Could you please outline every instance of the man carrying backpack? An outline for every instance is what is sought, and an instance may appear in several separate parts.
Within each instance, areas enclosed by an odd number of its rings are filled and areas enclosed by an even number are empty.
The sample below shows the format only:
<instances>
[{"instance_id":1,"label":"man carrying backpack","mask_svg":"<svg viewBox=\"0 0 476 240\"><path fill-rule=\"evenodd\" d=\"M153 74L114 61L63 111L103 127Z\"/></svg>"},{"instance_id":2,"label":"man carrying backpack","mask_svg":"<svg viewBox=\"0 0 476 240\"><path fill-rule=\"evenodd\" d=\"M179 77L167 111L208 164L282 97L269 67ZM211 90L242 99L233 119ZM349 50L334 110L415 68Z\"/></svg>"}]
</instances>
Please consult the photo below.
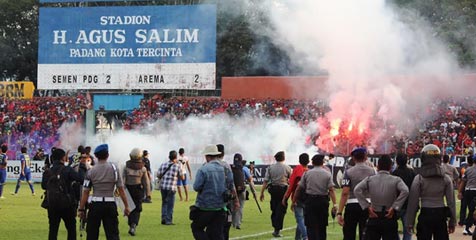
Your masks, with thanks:
<instances>
[{"instance_id":1,"label":"man carrying backpack","mask_svg":"<svg viewBox=\"0 0 476 240\"><path fill-rule=\"evenodd\" d=\"M233 175L234 183L236 190L238 199L239 199L240 204L239 208L233 207L232 212L232 226L237 229L241 229L241 225L243 214L243 209L246 197L245 192L246 188L245 184L245 180L248 180L252 185L252 179L249 171L244 171L242 163L242 155L239 153L235 153L234 158L233 164L231 167Z\"/></svg>"},{"instance_id":2,"label":"man carrying backpack","mask_svg":"<svg viewBox=\"0 0 476 240\"><path fill-rule=\"evenodd\" d=\"M86 170L85 159L81 159L78 172L74 171L71 167L64 165L67 160L66 152L62 149L57 148L52 153L52 167L44 172L41 187L45 190L48 203L49 233L49 240L57 239L58 230L61 218L64 222L68 233L68 240L76 240L76 213L77 203L74 199L73 193L71 187L73 181L83 182Z\"/></svg>"}]
</instances>

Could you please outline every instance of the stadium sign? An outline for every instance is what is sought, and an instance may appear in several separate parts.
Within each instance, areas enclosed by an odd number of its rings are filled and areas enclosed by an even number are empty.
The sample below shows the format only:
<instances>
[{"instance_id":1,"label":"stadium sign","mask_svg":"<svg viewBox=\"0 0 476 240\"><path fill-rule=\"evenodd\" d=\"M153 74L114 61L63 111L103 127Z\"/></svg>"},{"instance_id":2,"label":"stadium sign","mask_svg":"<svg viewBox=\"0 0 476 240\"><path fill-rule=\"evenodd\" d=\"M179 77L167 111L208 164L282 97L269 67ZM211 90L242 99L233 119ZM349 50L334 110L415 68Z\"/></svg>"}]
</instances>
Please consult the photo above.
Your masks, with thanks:
<instances>
[{"instance_id":1,"label":"stadium sign","mask_svg":"<svg viewBox=\"0 0 476 240\"><path fill-rule=\"evenodd\" d=\"M38 89L215 89L216 33L216 5L189 5L187 6L147 6L113 7L61 8L40 8L38 83Z\"/></svg>"},{"instance_id":2,"label":"stadium sign","mask_svg":"<svg viewBox=\"0 0 476 240\"><path fill-rule=\"evenodd\" d=\"M20 82L0 82L0 97L3 98L27 99L31 99L33 97L33 93L35 89L35 88L32 82L24 82L18 81Z\"/></svg>"},{"instance_id":3,"label":"stadium sign","mask_svg":"<svg viewBox=\"0 0 476 240\"><path fill-rule=\"evenodd\" d=\"M19 178L21 171L21 161L19 160L10 160L8 161L7 170L7 177L6 175L7 180L15 180ZM44 165L44 161L31 161L31 163L30 167L31 171L32 181L37 182L41 182L43 171Z\"/></svg>"}]
</instances>

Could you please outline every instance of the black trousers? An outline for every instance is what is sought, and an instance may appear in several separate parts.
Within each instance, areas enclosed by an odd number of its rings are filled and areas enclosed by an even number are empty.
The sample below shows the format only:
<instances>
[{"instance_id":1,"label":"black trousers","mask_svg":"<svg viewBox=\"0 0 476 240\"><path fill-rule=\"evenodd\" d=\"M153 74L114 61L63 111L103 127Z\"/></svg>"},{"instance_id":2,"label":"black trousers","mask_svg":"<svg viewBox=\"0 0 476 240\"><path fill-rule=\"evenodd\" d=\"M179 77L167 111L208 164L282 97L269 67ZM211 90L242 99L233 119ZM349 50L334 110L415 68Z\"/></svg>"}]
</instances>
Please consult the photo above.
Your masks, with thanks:
<instances>
[{"instance_id":1,"label":"black trousers","mask_svg":"<svg viewBox=\"0 0 476 240\"><path fill-rule=\"evenodd\" d=\"M459 223L464 224L465 224L466 220L466 214L468 206L467 201L468 203L468 200L467 191L463 190L463 198L461 199L460 212L460 216Z\"/></svg>"},{"instance_id":2,"label":"black trousers","mask_svg":"<svg viewBox=\"0 0 476 240\"><path fill-rule=\"evenodd\" d=\"M368 212L362 209L358 203L348 203L345 208L344 219L345 223L343 229L344 240L356 240L356 232L357 224L359 227L359 240L363 240L364 230L368 217Z\"/></svg>"},{"instance_id":3,"label":"black trousers","mask_svg":"<svg viewBox=\"0 0 476 240\"><path fill-rule=\"evenodd\" d=\"M229 240L229 234L232 223L232 214L230 210L232 208L231 204L228 204L227 209L228 207L228 211L225 212L225 220L223 228L223 239L225 240Z\"/></svg>"},{"instance_id":4,"label":"black trousers","mask_svg":"<svg viewBox=\"0 0 476 240\"><path fill-rule=\"evenodd\" d=\"M465 192L466 204L468 205L469 211L465 222L466 228L471 228L473 225L474 221L473 214L475 210L476 204L475 197L476 199L476 190L465 190Z\"/></svg>"},{"instance_id":5,"label":"black trousers","mask_svg":"<svg viewBox=\"0 0 476 240\"><path fill-rule=\"evenodd\" d=\"M87 235L87 240L97 240L99 236L99 228L102 221L107 240L119 240L118 219L118 215L117 208L115 202L92 202L89 206L89 210L87 218L87 225L86 229Z\"/></svg>"},{"instance_id":6,"label":"black trousers","mask_svg":"<svg viewBox=\"0 0 476 240\"><path fill-rule=\"evenodd\" d=\"M143 194L143 190L142 185L138 184L140 185L125 185L128 190L131 196L136 207L135 208L130 214L128 217L128 223L129 225L133 224L138 225L140 219L140 215L142 210Z\"/></svg>"},{"instance_id":7,"label":"black trousers","mask_svg":"<svg viewBox=\"0 0 476 240\"><path fill-rule=\"evenodd\" d=\"M287 206L283 206L282 204L282 200L284 195L287 190L287 186L271 186L273 185L269 186L268 191L269 192L271 196L270 204L271 212L272 210L271 219L272 225L275 231L280 231L283 227L283 223L287 208Z\"/></svg>"},{"instance_id":8,"label":"black trousers","mask_svg":"<svg viewBox=\"0 0 476 240\"><path fill-rule=\"evenodd\" d=\"M379 218L369 218L367 222L365 234L365 240L379 240L381 239L386 240L399 240L398 229L398 219L396 215L392 219L384 218L386 212L382 212L377 214Z\"/></svg>"},{"instance_id":9,"label":"black trousers","mask_svg":"<svg viewBox=\"0 0 476 240\"><path fill-rule=\"evenodd\" d=\"M327 236L327 230L329 211L329 200L328 196L313 197L309 196L305 202L304 215L305 223L307 231L308 239L311 240L325 240Z\"/></svg>"},{"instance_id":10,"label":"black trousers","mask_svg":"<svg viewBox=\"0 0 476 240\"><path fill-rule=\"evenodd\" d=\"M224 224L226 219L226 213L223 211L202 211L200 210L196 219L192 221L191 226L192 232L195 240L224 240L223 232Z\"/></svg>"},{"instance_id":11,"label":"black trousers","mask_svg":"<svg viewBox=\"0 0 476 240\"><path fill-rule=\"evenodd\" d=\"M51 240L56 240L61 219L63 220L68 233L66 238L69 240L76 240L76 207L73 207L69 209L60 210L48 209L49 228L49 232L48 239Z\"/></svg>"},{"instance_id":12,"label":"black trousers","mask_svg":"<svg viewBox=\"0 0 476 240\"><path fill-rule=\"evenodd\" d=\"M417 231L416 235L418 240L432 240L430 239L439 240L449 240L449 235L447 229L447 222L446 213L444 208L423 208L420 210L420 214L418 218Z\"/></svg>"}]
</instances>

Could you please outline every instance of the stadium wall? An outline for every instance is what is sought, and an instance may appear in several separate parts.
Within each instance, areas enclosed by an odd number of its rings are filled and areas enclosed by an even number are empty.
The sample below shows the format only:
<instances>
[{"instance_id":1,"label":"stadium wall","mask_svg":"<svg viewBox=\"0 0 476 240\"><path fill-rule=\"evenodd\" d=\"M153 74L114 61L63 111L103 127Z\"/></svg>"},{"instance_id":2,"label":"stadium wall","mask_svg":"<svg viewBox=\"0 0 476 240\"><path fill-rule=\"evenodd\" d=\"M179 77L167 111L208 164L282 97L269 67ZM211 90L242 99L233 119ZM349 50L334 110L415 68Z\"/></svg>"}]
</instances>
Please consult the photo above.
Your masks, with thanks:
<instances>
[{"instance_id":1,"label":"stadium wall","mask_svg":"<svg viewBox=\"0 0 476 240\"><path fill-rule=\"evenodd\" d=\"M328 76L253 76L244 76L242 77L222 77L222 82L221 97L225 99L240 99L244 98L265 99L271 98L272 99L327 99L329 94L326 88L326 83L328 79ZM461 81L454 81L455 89L466 89L473 92L476 91L476 88L472 89L476 80L476 73L469 73L462 75ZM413 77L397 76L392 78L395 81L400 81ZM423 88L426 86L415 86L415 89Z\"/></svg>"},{"instance_id":2,"label":"stadium wall","mask_svg":"<svg viewBox=\"0 0 476 240\"><path fill-rule=\"evenodd\" d=\"M329 95L325 91L325 84L327 80L327 76L308 77L304 76L288 76L284 77L274 76L267 76L263 77L259 76L260 77L222 77L222 98L229 99L254 98L255 99L289 99L293 98L302 99L308 99L325 98Z\"/></svg>"}]
</instances>

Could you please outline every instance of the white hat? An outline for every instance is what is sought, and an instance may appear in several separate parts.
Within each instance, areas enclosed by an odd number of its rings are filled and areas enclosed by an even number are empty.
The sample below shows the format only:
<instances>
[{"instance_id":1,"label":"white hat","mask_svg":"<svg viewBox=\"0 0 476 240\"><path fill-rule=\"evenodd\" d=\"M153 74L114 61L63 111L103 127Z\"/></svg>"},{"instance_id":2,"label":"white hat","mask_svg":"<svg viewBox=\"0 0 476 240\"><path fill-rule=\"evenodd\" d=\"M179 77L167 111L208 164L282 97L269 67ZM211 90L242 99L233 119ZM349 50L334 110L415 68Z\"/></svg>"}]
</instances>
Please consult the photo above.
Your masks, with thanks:
<instances>
[{"instance_id":1,"label":"white hat","mask_svg":"<svg viewBox=\"0 0 476 240\"><path fill-rule=\"evenodd\" d=\"M205 155L220 155L221 153L220 151L219 153L217 146L215 145L210 145L206 146L202 153Z\"/></svg>"}]
</instances>

